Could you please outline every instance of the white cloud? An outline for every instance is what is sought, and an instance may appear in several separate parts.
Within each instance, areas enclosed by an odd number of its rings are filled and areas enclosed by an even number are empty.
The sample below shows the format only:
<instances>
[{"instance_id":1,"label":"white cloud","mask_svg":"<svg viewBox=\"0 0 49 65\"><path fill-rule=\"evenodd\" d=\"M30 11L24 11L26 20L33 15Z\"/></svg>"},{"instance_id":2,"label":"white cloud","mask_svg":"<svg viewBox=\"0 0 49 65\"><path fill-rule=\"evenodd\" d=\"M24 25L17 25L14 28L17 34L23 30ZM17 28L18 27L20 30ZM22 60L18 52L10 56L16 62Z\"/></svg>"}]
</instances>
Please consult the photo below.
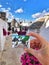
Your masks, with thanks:
<instances>
[{"instance_id":1,"label":"white cloud","mask_svg":"<svg viewBox=\"0 0 49 65\"><path fill-rule=\"evenodd\" d=\"M45 14L45 15L49 15L49 12L48 12L46 13Z\"/></svg>"},{"instance_id":2,"label":"white cloud","mask_svg":"<svg viewBox=\"0 0 49 65\"><path fill-rule=\"evenodd\" d=\"M1 5L0 5L1 8L3 6Z\"/></svg>"},{"instance_id":3,"label":"white cloud","mask_svg":"<svg viewBox=\"0 0 49 65\"><path fill-rule=\"evenodd\" d=\"M48 11L44 10L43 11L42 13L46 13Z\"/></svg>"},{"instance_id":4,"label":"white cloud","mask_svg":"<svg viewBox=\"0 0 49 65\"><path fill-rule=\"evenodd\" d=\"M9 7L6 9L11 10L11 8Z\"/></svg>"},{"instance_id":5,"label":"white cloud","mask_svg":"<svg viewBox=\"0 0 49 65\"><path fill-rule=\"evenodd\" d=\"M32 17L33 18L37 18L42 14L40 13L35 13L37 14L33 14Z\"/></svg>"},{"instance_id":6,"label":"white cloud","mask_svg":"<svg viewBox=\"0 0 49 65\"><path fill-rule=\"evenodd\" d=\"M15 19L16 19L18 23L20 20L20 18L16 17Z\"/></svg>"},{"instance_id":7,"label":"white cloud","mask_svg":"<svg viewBox=\"0 0 49 65\"><path fill-rule=\"evenodd\" d=\"M32 15L32 18L36 18L43 17L45 15L49 15L49 11L48 13L47 10L43 10L42 12L39 12Z\"/></svg>"},{"instance_id":8,"label":"white cloud","mask_svg":"<svg viewBox=\"0 0 49 65\"><path fill-rule=\"evenodd\" d=\"M19 20L21 18L16 18L14 19Z\"/></svg>"},{"instance_id":9,"label":"white cloud","mask_svg":"<svg viewBox=\"0 0 49 65\"><path fill-rule=\"evenodd\" d=\"M5 12L7 12L12 9L9 7L7 9L5 8L1 8L0 11Z\"/></svg>"},{"instance_id":10,"label":"white cloud","mask_svg":"<svg viewBox=\"0 0 49 65\"><path fill-rule=\"evenodd\" d=\"M15 13L23 13L23 9L21 8L20 8L16 10Z\"/></svg>"},{"instance_id":11,"label":"white cloud","mask_svg":"<svg viewBox=\"0 0 49 65\"><path fill-rule=\"evenodd\" d=\"M9 4L7 1L6 4Z\"/></svg>"},{"instance_id":12,"label":"white cloud","mask_svg":"<svg viewBox=\"0 0 49 65\"><path fill-rule=\"evenodd\" d=\"M49 8L47 8L47 11L49 11Z\"/></svg>"},{"instance_id":13,"label":"white cloud","mask_svg":"<svg viewBox=\"0 0 49 65\"><path fill-rule=\"evenodd\" d=\"M25 3L27 0L24 0Z\"/></svg>"},{"instance_id":14,"label":"white cloud","mask_svg":"<svg viewBox=\"0 0 49 65\"><path fill-rule=\"evenodd\" d=\"M5 12L7 12L10 11L5 8L1 8L0 11Z\"/></svg>"}]
</instances>

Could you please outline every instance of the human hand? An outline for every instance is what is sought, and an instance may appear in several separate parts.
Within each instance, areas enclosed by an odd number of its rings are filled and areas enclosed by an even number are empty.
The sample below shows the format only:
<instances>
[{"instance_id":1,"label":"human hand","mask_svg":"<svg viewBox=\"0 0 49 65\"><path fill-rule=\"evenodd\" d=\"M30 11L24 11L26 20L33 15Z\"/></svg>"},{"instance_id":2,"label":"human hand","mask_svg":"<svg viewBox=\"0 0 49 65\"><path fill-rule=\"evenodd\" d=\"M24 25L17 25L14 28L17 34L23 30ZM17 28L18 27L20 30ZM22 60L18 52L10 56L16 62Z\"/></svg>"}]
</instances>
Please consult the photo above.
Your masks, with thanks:
<instances>
[{"instance_id":1,"label":"human hand","mask_svg":"<svg viewBox=\"0 0 49 65\"><path fill-rule=\"evenodd\" d=\"M37 39L33 39L31 40L30 41L30 48L36 49L37 50L41 48L41 44L39 40Z\"/></svg>"},{"instance_id":2,"label":"human hand","mask_svg":"<svg viewBox=\"0 0 49 65\"><path fill-rule=\"evenodd\" d=\"M30 53L36 57L41 63L43 65L49 65L49 43L42 37L38 34L31 32L33 33L29 33L28 36L32 36L36 38L38 41L36 41L36 43L39 42L40 42L41 46L39 50L37 50L30 48L31 49L25 48L25 52L26 51ZM35 42L35 40L33 41ZM31 42L30 41L30 43L31 43Z\"/></svg>"}]
</instances>

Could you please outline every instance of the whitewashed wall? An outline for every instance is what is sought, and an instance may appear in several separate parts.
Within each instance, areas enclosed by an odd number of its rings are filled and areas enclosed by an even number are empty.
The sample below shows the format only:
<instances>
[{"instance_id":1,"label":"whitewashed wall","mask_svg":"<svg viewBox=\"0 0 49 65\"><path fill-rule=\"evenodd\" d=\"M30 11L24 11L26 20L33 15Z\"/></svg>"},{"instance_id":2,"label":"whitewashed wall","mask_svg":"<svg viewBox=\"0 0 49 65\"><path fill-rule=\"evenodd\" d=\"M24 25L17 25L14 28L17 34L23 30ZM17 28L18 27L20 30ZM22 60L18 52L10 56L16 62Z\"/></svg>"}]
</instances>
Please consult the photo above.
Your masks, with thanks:
<instances>
[{"instance_id":1,"label":"whitewashed wall","mask_svg":"<svg viewBox=\"0 0 49 65\"><path fill-rule=\"evenodd\" d=\"M3 36L3 27L7 32L7 24L4 20L0 19L0 50L3 50L4 49L5 39L6 41L6 36Z\"/></svg>"},{"instance_id":2,"label":"whitewashed wall","mask_svg":"<svg viewBox=\"0 0 49 65\"><path fill-rule=\"evenodd\" d=\"M42 35L48 42L49 40L49 25L46 29L46 23L44 23L40 30L40 35ZM48 22L48 21L47 20L47 22Z\"/></svg>"}]
</instances>

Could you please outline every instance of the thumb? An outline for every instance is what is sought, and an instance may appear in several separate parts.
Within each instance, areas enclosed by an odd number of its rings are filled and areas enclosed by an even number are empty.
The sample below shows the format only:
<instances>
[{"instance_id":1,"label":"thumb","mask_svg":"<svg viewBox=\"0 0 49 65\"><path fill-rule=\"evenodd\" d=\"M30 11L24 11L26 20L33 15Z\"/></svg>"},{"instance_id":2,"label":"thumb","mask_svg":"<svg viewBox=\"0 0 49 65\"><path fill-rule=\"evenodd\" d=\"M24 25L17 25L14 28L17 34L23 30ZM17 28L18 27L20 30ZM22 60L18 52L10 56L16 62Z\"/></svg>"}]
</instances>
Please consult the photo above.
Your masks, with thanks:
<instances>
[{"instance_id":1,"label":"thumb","mask_svg":"<svg viewBox=\"0 0 49 65\"><path fill-rule=\"evenodd\" d=\"M31 48L25 48L24 50L29 53L30 53L36 57L39 61L41 64L43 59L43 58L41 54L39 54L41 53L37 51L39 50L35 50Z\"/></svg>"},{"instance_id":2,"label":"thumb","mask_svg":"<svg viewBox=\"0 0 49 65\"><path fill-rule=\"evenodd\" d=\"M34 49L30 48L25 48L24 50L29 53L30 53L35 56L38 56L38 51Z\"/></svg>"}]
</instances>

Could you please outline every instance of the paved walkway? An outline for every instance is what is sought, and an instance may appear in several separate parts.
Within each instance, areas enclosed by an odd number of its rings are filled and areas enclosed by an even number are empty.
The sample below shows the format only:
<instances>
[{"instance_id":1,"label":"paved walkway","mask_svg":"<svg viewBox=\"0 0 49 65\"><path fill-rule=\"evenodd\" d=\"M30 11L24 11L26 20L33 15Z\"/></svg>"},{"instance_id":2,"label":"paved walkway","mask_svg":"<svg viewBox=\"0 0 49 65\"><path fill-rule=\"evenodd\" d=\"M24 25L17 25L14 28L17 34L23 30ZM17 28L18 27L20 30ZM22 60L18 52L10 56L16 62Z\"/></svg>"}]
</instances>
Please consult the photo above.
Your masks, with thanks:
<instances>
[{"instance_id":1,"label":"paved walkway","mask_svg":"<svg viewBox=\"0 0 49 65\"><path fill-rule=\"evenodd\" d=\"M23 50L24 49L16 48L12 48L11 45L11 37L7 38L5 46L5 51L2 53L0 52L0 65L21 65L20 58L21 53ZM1 55L2 54L2 57Z\"/></svg>"}]
</instances>

